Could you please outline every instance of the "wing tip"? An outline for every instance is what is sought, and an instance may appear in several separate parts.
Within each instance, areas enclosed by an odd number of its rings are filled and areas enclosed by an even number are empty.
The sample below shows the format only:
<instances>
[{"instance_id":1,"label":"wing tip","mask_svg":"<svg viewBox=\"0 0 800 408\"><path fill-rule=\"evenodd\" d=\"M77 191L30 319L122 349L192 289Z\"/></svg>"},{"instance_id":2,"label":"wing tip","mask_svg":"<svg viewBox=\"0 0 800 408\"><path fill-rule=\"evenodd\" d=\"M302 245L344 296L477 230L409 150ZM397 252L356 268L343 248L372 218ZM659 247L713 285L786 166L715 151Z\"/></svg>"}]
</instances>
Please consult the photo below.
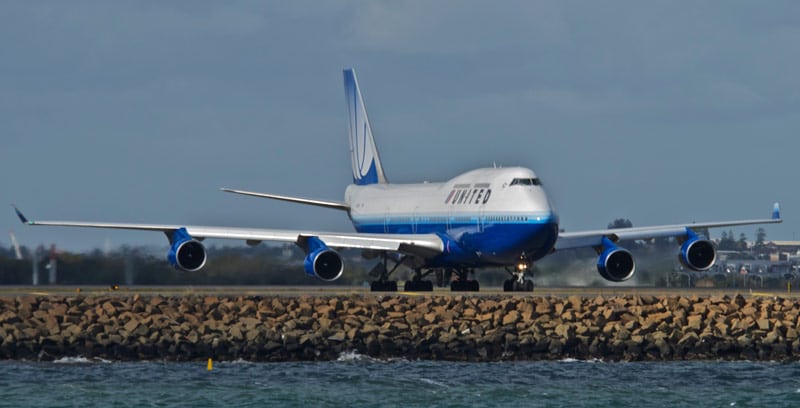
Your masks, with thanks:
<instances>
[{"instance_id":1,"label":"wing tip","mask_svg":"<svg viewBox=\"0 0 800 408\"><path fill-rule=\"evenodd\" d=\"M780 210L780 206L779 202L775 202L773 205L772 218L774 220L781 220Z\"/></svg>"},{"instance_id":2,"label":"wing tip","mask_svg":"<svg viewBox=\"0 0 800 408\"><path fill-rule=\"evenodd\" d=\"M18 208L16 205L12 204L11 205L14 209L16 214L22 223L25 224L31 225L34 223L30 221L24 215Z\"/></svg>"}]
</instances>

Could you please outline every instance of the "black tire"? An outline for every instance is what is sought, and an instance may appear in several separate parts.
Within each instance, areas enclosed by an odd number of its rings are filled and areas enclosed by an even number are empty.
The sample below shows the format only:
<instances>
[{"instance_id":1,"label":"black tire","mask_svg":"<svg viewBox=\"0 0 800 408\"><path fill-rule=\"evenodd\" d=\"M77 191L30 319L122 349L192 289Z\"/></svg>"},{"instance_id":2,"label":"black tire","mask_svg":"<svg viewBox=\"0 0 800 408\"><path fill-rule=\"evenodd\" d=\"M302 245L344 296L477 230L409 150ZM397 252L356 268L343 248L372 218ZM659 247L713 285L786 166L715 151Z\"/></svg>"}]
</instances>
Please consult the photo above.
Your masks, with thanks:
<instances>
[{"instance_id":1,"label":"black tire","mask_svg":"<svg viewBox=\"0 0 800 408\"><path fill-rule=\"evenodd\" d=\"M433 282L425 280L415 281L405 281L404 291L409 292L429 292L433 291Z\"/></svg>"},{"instance_id":2,"label":"black tire","mask_svg":"<svg viewBox=\"0 0 800 408\"><path fill-rule=\"evenodd\" d=\"M451 291L460 291L479 292L479 284L477 280L468 280L466 281L453 281L451 284Z\"/></svg>"},{"instance_id":3,"label":"black tire","mask_svg":"<svg viewBox=\"0 0 800 408\"><path fill-rule=\"evenodd\" d=\"M372 292L397 292L397 281L387 281L383 282L379 281L373 281L370 286Z\"/></svg>"},{"instance_id":4,"label":"black tire","mask_svg":"<svg viewBox=\"0 0 800 408\"><path fill-rule=\"evenodd\" d=\"M525 288L524 288L526 292L533 292L534 290L534 282L531 280L526 280L525 283Z\"/></svg>"},{"instance_id":5,"label":"black tire","mask_svg":"<svg viewBox=\"0 0 800 408\"><path fill-rule=\"evenodd\" d=\"M479 282L476 280L466 281L466 286L465 290L468 291L475 292L479 292Z\"/></svg>"},{"instance_id":6,"label":"black tire","mask_svg":"<svg viewBox=\"0 0 800 408\"><path fill-rule=\"evenodd\" d=\"M506 292L512 292L513 290L513 280L511 279L507 279L509 280L505 280L503 284L503 291Z\"/></svg>"}]
</instances>

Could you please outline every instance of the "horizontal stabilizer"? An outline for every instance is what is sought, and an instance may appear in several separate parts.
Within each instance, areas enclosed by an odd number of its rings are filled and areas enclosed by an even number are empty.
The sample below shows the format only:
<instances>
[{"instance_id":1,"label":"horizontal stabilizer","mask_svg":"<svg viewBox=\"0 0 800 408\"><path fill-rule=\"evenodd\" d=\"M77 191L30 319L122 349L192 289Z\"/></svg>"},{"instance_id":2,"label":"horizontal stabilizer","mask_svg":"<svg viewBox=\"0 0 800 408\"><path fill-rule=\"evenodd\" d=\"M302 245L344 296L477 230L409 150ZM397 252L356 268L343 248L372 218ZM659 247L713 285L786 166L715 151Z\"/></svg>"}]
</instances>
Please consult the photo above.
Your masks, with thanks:
<instances>
[{"instance_id":1,"label":"horizontal stabilizer","mask_svg":"<svg viewBox=\"0 0 800 408\"><path fill-rule=\"evenodd\" d=\"M221 190L226 192L244 195L278 200L304 204L329 208L346 211L350 211L350 207L344 202L327 201L287 196L238 190L226 188L221 188Z\"/></svg>"}]
</instances>

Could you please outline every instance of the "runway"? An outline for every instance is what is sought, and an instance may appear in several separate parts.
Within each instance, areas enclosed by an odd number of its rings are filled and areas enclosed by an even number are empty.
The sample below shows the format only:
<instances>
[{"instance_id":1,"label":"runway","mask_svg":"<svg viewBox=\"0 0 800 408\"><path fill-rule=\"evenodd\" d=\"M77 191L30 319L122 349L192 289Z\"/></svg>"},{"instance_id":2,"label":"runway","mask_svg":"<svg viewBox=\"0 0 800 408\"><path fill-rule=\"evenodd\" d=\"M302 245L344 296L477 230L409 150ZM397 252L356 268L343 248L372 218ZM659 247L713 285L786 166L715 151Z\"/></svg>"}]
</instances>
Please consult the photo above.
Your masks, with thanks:
<instances>
[{"instance_id":1,"label":"runway","mask_svg":"<svg viewBox=\"0 0 800 408\"><path fill-rule=\"evenodd\" d=\"M605 297L639 295L658 296L734 296L738 294L745 296L795 298L800 296L800 291L760 289L756 288L665 288L643 287L537 287L534 292L503 292L501 287L482 287L480 292L453 292L448 288L435 288L433 292L371 292L368 287L354 286L164 286L140 285L112 287L108 286L48 285L46 286L0 286L0 297L31 296L107 296L111 295L128 296L132 294L172 296L286 296L290 297L309 296L470 296L563 297L578 296L584 298L601 296Z\"/></svg>"}]
</instances>

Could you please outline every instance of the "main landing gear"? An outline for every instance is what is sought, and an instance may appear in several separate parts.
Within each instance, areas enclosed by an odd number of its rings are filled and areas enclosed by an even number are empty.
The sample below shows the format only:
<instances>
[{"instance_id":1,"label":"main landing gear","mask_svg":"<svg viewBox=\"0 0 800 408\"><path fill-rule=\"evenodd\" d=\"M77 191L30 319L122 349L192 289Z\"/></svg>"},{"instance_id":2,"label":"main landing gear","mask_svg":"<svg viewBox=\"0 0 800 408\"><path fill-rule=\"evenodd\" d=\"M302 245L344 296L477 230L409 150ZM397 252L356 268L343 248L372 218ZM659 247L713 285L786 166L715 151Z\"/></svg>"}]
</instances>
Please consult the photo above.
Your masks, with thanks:
<instances>
[{"instance_id":1,"label":"main landing gear","mask_svg":"<svg viewBox=\"0 0 800 408\"><path fill-rule=\"evenodd\" d=\"M375 292L379 291L392 292L398 291L397 281L389 280L389 276L408 258L404 257L400 258L390 270L388 267L388 256L384 255L383 262L379 263L370 271L369 275L377 277L376 281L371 282L371 291ZM433 272L433 270L428 270L423 272L422 268L414 268L414 278L406 282L403 289L407 292L433 292L433 282L422 279Z\"/></svg>"},{"instance_id":2,"label":"main landing gear","mask_svg":"<svg viewBox=\"0 0 800 408\"><path fill-rule=\"evenodd\" d=\"M533 280L524 278L527 275L533 275L532 266L527 260L524 254L519 257L520 258L513 271L506 266L506 270L512 277L504 282L503 289L506 292L533 292L534 288Z\"/></svg>"},{"instance_id":3,"label":"main landing gear","mask_svg":"<svg viewBox=\"0 0 800 408\"><path fill-rule=\"evenodd\" d=\"M403 290L407 292L432 292L434 286L433 281L423 279L434 272L439 287L444 286L445 278L448 280L454 273L458 278L450 283L451 291L470 291L475 292L479 291L479 285L478 281L468 279L469 275L474 273L474 270L465 268L444 270L440 269L425 269L418 267L414 269L414 275L412 279L405 282ZM398 291L397 281L393 280L389 280L390 275L395 272L400 265L402 265L407 258L403 257L396 261L393 260L395 264L389 269L389 257L384 254L382 262L378 263L368 274L378 279L370 283L370 288L372 292L394 292Z\"/></svg>"},{"instance_id":4,"label":"main landing gear","mask_svg":"<svg viewBox=\"0 0 800 408\"><path fill-rule=\"evenodd\" d=\"M400 259L395 264L390 271L387 267L388 265L388 258L384 253L382 262L377 264L369 273L370 276L377 277L377 280L371 282L370 288L372 292L377 292L381 291L388 292L395 292L398 290L396 281L392 281L388 280L389 276L400 266L405 258Z\"/></svg>"},{"instance_id":5,"label":"main landing gear","mask_svg":"<svg viewBox=\"0 0 800 408\"><path fill-rule=\"evenodd\" d=\"M433 292L433 283L429 280L423 280L419 277L415 276L413 280L407 281L405 282L404 291L409 292ZM415 274L419 274L418 269Z\"/></svg>"},{"instance_id":6,"label":"main landing gear","mask_svg":"<svg viewBox=\"0 0 800 408\"><path fill-rule=\"evenodd\" d=\"M457 275L457 279L451 282L451 291L460 291L479 292L479 284L477 280L471 279L473 280L468 279L469 274L474 274L474 270L465 268L462 268L451 271Z\"/></svg>"}]
</instances>

